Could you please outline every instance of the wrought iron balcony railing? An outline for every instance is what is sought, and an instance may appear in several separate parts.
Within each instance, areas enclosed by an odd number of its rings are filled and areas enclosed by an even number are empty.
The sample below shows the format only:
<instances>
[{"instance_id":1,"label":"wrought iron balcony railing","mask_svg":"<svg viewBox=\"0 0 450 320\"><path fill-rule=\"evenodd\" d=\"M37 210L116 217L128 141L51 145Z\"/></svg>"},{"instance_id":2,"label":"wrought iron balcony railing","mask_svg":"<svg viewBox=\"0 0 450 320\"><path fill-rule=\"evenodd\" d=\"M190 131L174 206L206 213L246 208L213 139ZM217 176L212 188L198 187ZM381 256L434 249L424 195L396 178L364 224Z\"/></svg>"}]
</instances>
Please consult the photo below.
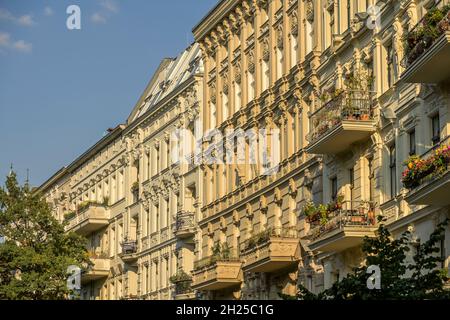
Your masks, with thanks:
<instances>
[{"instance_id":1,"label":"wrought iron balcony railing","mask_svg":"<svg viewBox=\"0 0 450 320\"><path fill-rule=\"evenodd\" d=\"M342 229L346 227L374 227L376 224L375 209L375 205L373 202L365 201L344 201L333 210L325 213L319 213L314 217L310 217L309 221L311 225L311 229L308 233L308 238L313 241L337 229Z\"/></svg>"},{"instance_id":2,"label":"wrought iron balcony railing","mask_svg":"<svg viewBox=\"0 0 450 320\"><path fill-rule=\"evenodd\" d=\"M446 32L450 30L450 5L443 5L443 1L438 1L433 8L429 9L422 19L406 34L405 41L405 55L402 64L406 69L411 65L426 52L430 49L439 37Z\"/></svg>"},{"instance_id":3,"label":"wrought iron balcony railing","mask_svg":"<svg viewBox=\"0 0 450 320\"><path fill-rule=\"evenodd\" d=\"M124 255L128 254L132 254L137 252L137 241L127 241L122 243L121 244L122 248L122 252Z\"/></svg>"},{"instance_id":4,"label":"wrought iron balcony railing","mask_svg":"<svg viewBox=\"0 0 450 320\"><path fill-rule=\"evenodd\" d=\"M309 143L313 142L329 132L344 121L367 121L373 119L373 114L371 106L371 93L363 91L353 91L347 90L339 93L333 97L311 115L311 129L307 137Z\"/></svg>"}]
</instances>

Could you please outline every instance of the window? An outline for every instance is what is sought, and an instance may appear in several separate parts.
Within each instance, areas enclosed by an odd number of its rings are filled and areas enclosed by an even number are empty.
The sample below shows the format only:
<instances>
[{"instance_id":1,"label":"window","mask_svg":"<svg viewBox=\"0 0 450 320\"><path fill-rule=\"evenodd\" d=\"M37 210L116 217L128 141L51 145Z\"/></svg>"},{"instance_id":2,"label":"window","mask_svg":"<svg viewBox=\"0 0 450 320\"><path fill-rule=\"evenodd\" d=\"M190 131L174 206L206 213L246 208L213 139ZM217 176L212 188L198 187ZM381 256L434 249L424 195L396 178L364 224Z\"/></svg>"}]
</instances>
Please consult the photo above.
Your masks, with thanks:
<instances>
[{"instance_id":1,"label":"window","mask_svg":"<svg viewBox=\"0 0 450 320\"><path fill-rule=\"evenodd\" d=\"M155 149L156 155L156 170L155 174L158 174L160 171L160 156L159 149Z\"/></svg>"},{"instance_id":2,"label":"window","mask_svg":"<svg viewBox=\"0 0 450 320\"><path fill-rule=\"evenodd\" d=\"M326 26L326 17L327 11L325 10L323 10L322 15L322 36L321 38L322 44L325 49L328 47L327 43L327 39L328 29Z\"/></svg>"},{"instance_id":3,"label":"window","mask_svg":"<svg viewBox=\"0 0 450 320\"><path fill-rule=\"evenodd\" d=\"M239 172L236 168L235 171L235 183L236 187L240 187L242 184L241 179L239 173Z\"/></svg>"},{"instance_id":4,"label":"window","mask_svg":"<svg viewBox=\"0 0 450 320\"><path fill-rule=\"evenodd\" d=\"M306 54L310 53L312 51L313 35L313 28L312 24L313 22L309 20L307 20L306 23Z\"/></svg>"},{"instance_id":5,"label":"window","mask_svg":"<svg viewBox=\"0 0 450 320\"><path fill-rule=\"evenodd\" d=\"M227 192L228 183L227 182L227 178L226 165L223 165L222 168L222 189L221 196L224 196Z\"/></svg>"},{"instance_id":6,"label":"window","mask_svg":"<svg viewBox=\"0 0 450 320\"><path fill-rule=\"evenodd\" d=\"M391 199L395 197L396 193L397 186L396 180L397 182L396 175L396 150L395 145L394 145L389 148L389 156L390 180L390 197Z\"/></svg>"},{"instance_id":7,"label":"window","mask_svg":"<svg viewBox=\"0 0 450 320\"><path fill-rule=\"evenodd\" d=\"M166 146L166 162L167 166L165 167L169 167L171 163L170 158L171 160L170 151L170 141L171 140L167 141Z\"/></svg>"},{"instance_id":8,"label":"window","mask_svg":"<svg viewBox=\"0 0 450 320\"><path fill-rule=\"evenodd\" d=\"M375 183L373 169L373 160L374 159L370 158L368 160L368 169L369 177L368 175L369 181L369 201L373 201L374 191L375 187Z\"/></svg>"},{"instance_id":9,"label":"window","mask_svg":"<svg viewBox=\"0 0 450 320\"><path fill-rule=\"evenodd\" d=\"M347 14L347 29L350 28L351 24L351 0L347 0L347 6L346 4Z\"/></svg>"},{"instance_id":10,"label":"window","mask_svg":"<svg viewBox=\"0 0 450 320\"><path fill-rule=\"evenodd\" d=\"M235 95L235 103L234 108L235 106L235 112L239 110L240 110L241 106L241 88L239 83L235 82L234 84L235 90L234 89Z\"/></svg>"},{"instance_id":11,"label":"window","mask_svg":"<svg viewBox=\"0 0 450 320\"><path fill-rule=\"evenodd\" d=\"M353 197L354 183L354 170L355 169L351 168L349 170L349 174L350 190L350 201L353 201Z\"/></svg>"},{"instance_id":12,"label":"window","mask_svg":"<svg viewBox=\"0 0 450 320\"><path fill-rule=\"evenodd\" d=\"M298 42L297 37L295 34L291 34L291 67L295 66L297 63L297 58Z\"/></svg>"},{"instance_id":13,"label":"window","mask_svg":"<svg viewBox=\"0 0 450 320\"><path fill-rule=\"evenodd\" d=\"M224 121L228 118L229 114L228 96L225 92L222 92L222 121Z\"/></svg>"},{"instance_id":14,"label":"window","mask_svg":"<svg viewBox=\"0 0 450 320\"><path fill-rule=\"evenodd\" d=\"M409 141L409 155L415 155L416 153L416 144L415 133L415 129L414 129L410 131L408 135Z\"/></svg>"},{"instance_id":15,"label":"window","mask_svg":"<svg viewBox=\"0 0 450 320\"><path fill-rule=\"evenodd\" d=\"M438 143L440 140L440 133L439 114L437 114L431 118L432 136L432 141L433 145Z\"/></svg>"},{"instance_id":16,"label":"window","mask_svg":"<svg viewBox=\"0 0 450 320\"><path fill-rule=\"evenodd\" d=\"M210 122L210 129L212 129L216 127L216 108L214 103L212 102L210 102L210 115L211 113Z\"/></svg>"},{"instance_id":17,"label":"window","mask_svg":"<svg viewBox=\"0 0 450 320\"><path fill-rule=\"evenodd\" d=\"M394 83L395 83L397 79L396 60L396 56L393 49L392 44L390 44L386 47L386 51L387 57L386 55L387 61L387 74L388 88L392 87Z\"/></svg>"},{"instance_id":18,"label":"window","mask_svg":"<svg viewBox=\"0 0 450 320\"><path fill-rule=\"evenodd\" d=\"M281 48L277 48L276 50L277 64L277 71L276 69L277 75L277 79L279 79L282 77L283 59L283 51Z\"/></svg>"},{"instance_id":19,"label":"window","mask_svg":"<svg viewBox=\"0 0 450 320\"><path fill-rule=\"evenodd\" d=\"M248 71L247 74L248 80L248 102L252 101L254 99L255 93L255 83L254 74L250 71Z\"/></svg>"},{"instance_id":20,"label":"window","mask_svg":"<svg viewBox=\"0 0 450 320\"><path fill-rule=\"evenodd\" d=\"M270 76L269 71L270 73L268 62L270 61L263 59L262 64L262 75L263 79L262 84L262 91L266 90L268 88L270 79Z\"/></svg>"},{"instance_id":21,"label":"window","mask_svg":"<svg viewBox=\"0 0 450 320\"><path fill-rule=\"evenodd\" d=\"M336 200L337 196L338 189L337 182L337 177L334 177L330 179L331 187L331 199L332 201Z\"/></svg>"},{"instance_id":22,"label":"window","mask_svg":"<svg viewBox=\"0 0 450 320\"><path fill-rule=\"evenodd\" d=\"M313 280L312 275L308 275L307 277L306 284L308 290L312 292L313 288Z\"/></svg>"},{"instance_id":23,"label":"window","mask_svg":"<svg viewBox=\"0 0 450 320\"><path fill-rule=\"evenodd\" d=\"M170 204L168 199L166 199L164 205L165 203L165 227L169 226L170 222Z\"/></svg>"}]
</instances>

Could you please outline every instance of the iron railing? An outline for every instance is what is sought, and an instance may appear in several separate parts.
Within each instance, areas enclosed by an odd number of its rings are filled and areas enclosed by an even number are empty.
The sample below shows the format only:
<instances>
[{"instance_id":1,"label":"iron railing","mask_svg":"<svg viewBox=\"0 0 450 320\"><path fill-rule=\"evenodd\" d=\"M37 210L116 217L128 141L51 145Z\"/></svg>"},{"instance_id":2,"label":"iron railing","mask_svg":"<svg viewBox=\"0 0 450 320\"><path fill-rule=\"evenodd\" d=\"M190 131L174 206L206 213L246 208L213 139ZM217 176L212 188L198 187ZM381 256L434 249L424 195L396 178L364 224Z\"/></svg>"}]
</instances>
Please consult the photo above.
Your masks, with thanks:
<instances>
[{"instance_id":1,"label":"iron railing","mask_svg":"<svg viewBox=\"0 0 450 320\"><path fill-rule=\"evenodd\" d=\"M410 181L406 182L403 176L403 183L405 187L409 189L413 189L430 181L435 179L437 175L441 175L445 173L449 170L450 164L450 134L437 143L432 147L418 157L418 161L423 163L423 168L427 167L427 170L422 170L422 172L415 172L415 181ZM436 157L439 153L438 159L431 159L432 157ZM408 161L404 164L408 167ZM413 167L409 170L415 170Z\"/></svg>"},{"instance_id":2,"label":"iron railing","mask_svg":"<svg viewBox=\"0 0 450 320\"><path fill-rule=\"evenodd\" d=\"M443 19L438 24L435 30L431 30L429 27L429 21L427 21L427 14L406 34L406 50L405 55L401 63L403 67L407 68L411 65L428 50L445 31L449 31L450 19L450 11L444 13ZM441 0L434 4L433 8L443 9L444 7L442 0ZM431 8L427 11L430 12ZM443 26L440 26L441 22Z\"/></svg>"},{"instance_id":3,"label":"iron railing","mask_svg":"<svg viewBox=\"0 0 450 320\"><path fill-rule=\"evenodd\" d=\"M365 201L343 201L339 208L327 213L327 217L323 217L319 215L316 219L310 219L311 228L308 234L309 240L314 240L319 238L325 234L337 229L341 229L345 227L372 227L376 224L375 209L375 205L373 202Z\"/></svg>"},{"instance_id":4,"label":"iron railing","mask_svg":"<svg viewBox=\"0 0 450 320\"><path fill-rule=\"evenodd\" d=\"M184 280L180 280L175 282L175 294L177 295L182 294L186 294L194 292L191 286L192 284L192 279L186 279Z\"/></svg>"},{"instance_id":5,"label":"iron railing","mask_svg":"<svg viewBox=\"0 0 450 320\"><path fill-rule=\"evenodd\" d=\"M313 142L325 134L338 125L344 120L357 120L361 121L373 119L373 114L371 106L371 92L367 91L359 91L347 90L341 92L332 98L311 115L311 128L307 138L308 142Z\"/></svg>"},{"instance_id":6,"label":"iron railing","mask_svg":"<svg viewBox=\"0 0 450 320\"><path fill-rule=\"evenodd\" d=\"M298 232L295 226L289 227L273 227L255 234L241 244L241 254L245 254L249 250L253 250L257 246L264 245L268 243L271 238L298 238Z\"/></svg>"},{"instance_id":7,"label":"iron railing","mask_svg":"<svg viewBox=\"0 0 450 320\"><path fill-rule=\"evenodd\" d=\"M214 265L218 262L239 262L240 260L239 255L235 253L232 252L235 250L231 250L229 254L225 255L220 254L216 255L209 256L201 259L194 262L194 270L197 270L210 267Z\"/></svg>"},{"instance_id":8,"label":"iron railing","mask_svg":"<svg viewBox=\"0 0 450 320\"><path fill-rule=\"evenodd\" d=\"M128 241L121 243L122 249L122 253L125 254L132 254L137 252L137 241Z\"/></svg>"}]
</instances>

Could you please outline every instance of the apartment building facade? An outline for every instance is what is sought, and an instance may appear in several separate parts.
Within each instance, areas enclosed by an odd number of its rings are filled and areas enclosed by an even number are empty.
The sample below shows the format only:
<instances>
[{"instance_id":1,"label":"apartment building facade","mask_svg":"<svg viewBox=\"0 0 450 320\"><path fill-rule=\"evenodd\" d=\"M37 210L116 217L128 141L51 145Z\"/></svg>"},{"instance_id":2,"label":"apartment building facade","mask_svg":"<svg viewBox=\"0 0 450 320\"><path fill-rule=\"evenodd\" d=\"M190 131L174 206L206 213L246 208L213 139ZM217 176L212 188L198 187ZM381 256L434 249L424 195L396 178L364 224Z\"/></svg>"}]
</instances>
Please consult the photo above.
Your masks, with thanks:
<instances>
[{"instance_id":1,"label":"apartment building facade","mask_svg":"<svg viewBox=\"0 0 450 320\"><path fill-rule=\"evenodd\" d=\"M377 215L383 215L395 237L405 230L411 230L415 241L426 239L437 224L450 214L445 196L449 191L447 167L423 173L423 178L412 187L405 182L404 162L411 155L422 155L428 158L438 151L448 164L448 55L448 1L334 1L322 0L227 1L223 0L192 30L202 49L205 67L204 86L204 129L215 128L223 133L227 128L275 128L279 130L279 170L269 175L255 168L221 164L205 166L202 218L199 222L203 241L194 270L194 288L204 293L204 298L278 299L278 293L293 294L298 281L315 293L327 288L364 262L360 245L364 236L373 236L377 226ZM418 39L424 33L416 32L435 19L437 35ZM447 268L450 244L448 229L446 239L440 246ZM227 241L226 254L221 254L215 244ZM430 180L436 187L421 187Z\"/></svg>"},{"instance_id":2,"label":"apartment building facade","mask_svg":"<svg viewBox=\"0 0 450 320\"><path fill-rule=\"evenodd\" d=\"M353 0L222 0L193 28L195 44L177 59L164 61L125 124L116 128L72 164L55 175L41 186L59 219L69 216L67 230L74 230L87 236L95 268L84 275L84 298L205 299L279 299L279 293L294 295L299 283L316 293L329 287L353 268L364 263L360 245L364 236L374 236L379 215L383 216L394 237L409 229L414 242L425 240L439 222L449 216L450 108L450 14L445 0L358 1ZM184 153L170 154L177 140L172 138L172 132L182 128L189 138ZM450 252L450 230L447 226L445 240L440 244L444 267L448 267ZM428 35L423 31L430 22L436 32Z\"/></svg>"},{"instance_id":3,"label":"apartment building facade","mask_svg":"<svg viewBox=\"0 0 450 320\"><path fill-rule=\"evenodd\" d=\"M66 230L79 233L88 239L88 250L94 265L82 274L81 299L184 299L193 297L189 278L176 276L189 273L193 266L195 251L195 224L200 198L196 196L201 187L198 182L200 177L198 167L179 159L184 154L172 151L182 149L172 146L178 143L177 133L180 129L190 130L197 118L201 116L202 78L202 64L199 46L194 43L175 59L169 58L163 60L125 123L112 130L94 146L68 166L62 169L40 187L53 207L57 218L67 223Z\"/></svg>"}]
</instances>

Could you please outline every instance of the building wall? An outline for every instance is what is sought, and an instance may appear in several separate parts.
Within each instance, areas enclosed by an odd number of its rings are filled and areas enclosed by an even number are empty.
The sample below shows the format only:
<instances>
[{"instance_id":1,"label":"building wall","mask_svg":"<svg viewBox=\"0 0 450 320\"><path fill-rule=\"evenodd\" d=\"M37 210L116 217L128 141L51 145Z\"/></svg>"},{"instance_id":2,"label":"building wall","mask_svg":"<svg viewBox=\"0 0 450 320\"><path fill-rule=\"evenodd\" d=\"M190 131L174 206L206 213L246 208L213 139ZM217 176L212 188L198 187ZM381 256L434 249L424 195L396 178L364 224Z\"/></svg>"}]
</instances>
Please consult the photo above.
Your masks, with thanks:
<instances>
[{"instance_id":1,"label":"building wall","mask_svg":"<svg viewBox=\"0 0 450 320\"><path fill-rule=\"evenodd\" d=\"M375 205L375 213L387 216L395 237L408 227L424 240L449 211L445 208L416 218L424 206L410 206L404 198L409 192L400 183L404 160L409 156L409 133L416 128L415 154L421 154L433 146L431 125L432 117L439 113L440 137L442 142L448 134L448 88L444 85L411 84L401 80L400 75L405 71L403 37L433 5L434 1L389 1L381 7L379 23L375 28L368 28L363 20L358 22L355 14L366 10L374 1L222 1L192 30L204 53L205 68L204 87L205 129L217 128L225 136L225 128L275 128L281 131L279 156L281 163L281 171L269 177L251 166L238 166L240 177L235 176L236 165L206 165L203 219L199 223L204 239L199 259L210 256L215 243L226 241L234 250L257 232L279 226L296 226L300 240L302 257L290 287L286 285L291 277L289 269L244 275L242 283L228 290L234 293L227 298L277 298L272 292L294 293L297 279L315 292L330 287L334 281L343 277L354 267L364 262L357 242L331 253L310 249L308 234L311 227L299 210L309 199L318 204L331 202L338 193L355 206L361 201L369 201ZM357 90L366 90L375 127L372 133L337 152L319 152L314 155L309 152L312 141L311 134L315 129L314 116L326 104L322 94L342 90L349 92L355 88L352 82L356 76L373 76L373 83ZM222 290L212 289L205 297L219 297ZM287 186L289 180L297 190L294 196ZM299 157L292 166L283 165L295 157ZM304 175L314 175L311 183ZM446 245L444 254L448 257L449 249ZM240 256L245 266L245 256Z\"/></svg>"},{"instance_id":2,"label":"building wall","mask_svg":"<svg viewBox=\"0 0 450 320\"><path fill-rule=\"evenodd\" d=\"M180 159L188 154L175 147L178 141L175 137L178 130L191 126L201 114L202 89L201 85L202 65L199 47L194 44L176 58L164 60L131 113L127 123L115 129L78 159L44 184L41 189L54 209L55 214L62 222L66 213L73 211L75 215L68 220L66 230L81 233L87 238L87 249L93 259L101 259L107 268L96 275L96 267L82 276L81 298L86 299L173 299L176 294L174 285L169 279L181 269L188 273L192 269L195 249L194 232L188 238L176 237L177 221L180 212L191 211L195 222L195 209L201 202L201 196L187 197L185 188L202 190L198 180L201 176L197 167ZM92 206L84 211L79 206L88 202L99 203L104 209L105 222L99 222ZM130 251L125 252L127 244L134 248ZM185 297L192 298L192 293ZM91 219L86 220L83 215Z\"/></svg>"},{"instance_id":3,"label":"building wall","mask_svg":"<svg viewBox=\"0 0 450 320\"><path fill-rule=\"evenodd\" d=\"M411 204L412 193L400 183L405 160L412 154L422 155L449 136L449 88L447 83L409 83L402 78L405 73L403 38L436 2L430 0L377 3L381 14L373 27L368 26L362 16L375 1L275 0L223 0L194 27L193 32L197 43L177 58L164 60L124 126L112 132L73 164L53 177L41 187L59 218L83 201L109 199L107 226L88 234L89 248L97 256L108 254L109 274L84 286L85 298L113 299L139 297L149 299L183 299L197 297L208 299L279 299L279 293L294 295L299 282L315 293L327 288L364 261L360 245L363 235L374 235L374 216L383 215L395 237L405 230L412 230L414 239L425 240L440 220L449 215L448 205ZM358 222L357 211L370 219L356 234L342 232L334 238L304 215L304 209L311 201L316 205L333 203L340 195L348 218ZM178 127L196 134L188 142L187 154L192 163L176 162L167 149L174 144L171 134ZM341 116L349 105L358 118L343 119L354 126L348 129L340 117L341 131L323 129L322 125L334 120L332 112L338 109ZM177 292L179 282L172 283L169 278L182 270L192 277L192 286ZM136 241L135 258L124 255L120 244L125 241ZM448 267L450 248L447 236L441 248ZM268 129L269 136L258 135L260 129ZM196 138L200 150L191 153ZM136 181L137 196L130 190ZM279 248L284 248L278 256L272 253ZM185 79L183 70L191 70ZM414 131L415 143L409 143ZM236 138L230 134L245 134Z\"/></svg>"}]
</instances>

